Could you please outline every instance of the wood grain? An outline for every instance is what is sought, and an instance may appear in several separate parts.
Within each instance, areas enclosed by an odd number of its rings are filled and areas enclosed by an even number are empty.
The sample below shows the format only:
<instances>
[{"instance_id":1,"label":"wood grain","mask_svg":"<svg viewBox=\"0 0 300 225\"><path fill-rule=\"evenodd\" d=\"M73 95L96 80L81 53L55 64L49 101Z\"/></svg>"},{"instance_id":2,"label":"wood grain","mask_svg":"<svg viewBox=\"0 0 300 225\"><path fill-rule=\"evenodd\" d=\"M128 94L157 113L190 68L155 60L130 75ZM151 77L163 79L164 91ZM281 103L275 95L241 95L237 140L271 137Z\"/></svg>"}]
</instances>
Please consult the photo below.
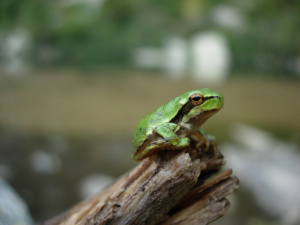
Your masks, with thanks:
<instances>
[{"instance_id":1,"label":"wood grain","mask_svg":"<svg viewBox=\"0 0 300 225\"><path fill-rule=\"evenodd\" d=\"M53 219L39 224L50 225L110 225L143 224L147 225L154 224L166 225L177 224L207 224L219 218L224 215L230 206L229 202L225 197L230 194L238 188L238 178L231 176L233 171L229 170L220 173L219 171L224 163L224 159L220 153L216 154L218 150L214 141L211 141L207 151L207 147L198 143L192 143L190 148L182 151L165 151L145 159L135 168L121 177L112 185L97 195L78 204L68 211L61 215Z\"/></svg>"}]
</instances>

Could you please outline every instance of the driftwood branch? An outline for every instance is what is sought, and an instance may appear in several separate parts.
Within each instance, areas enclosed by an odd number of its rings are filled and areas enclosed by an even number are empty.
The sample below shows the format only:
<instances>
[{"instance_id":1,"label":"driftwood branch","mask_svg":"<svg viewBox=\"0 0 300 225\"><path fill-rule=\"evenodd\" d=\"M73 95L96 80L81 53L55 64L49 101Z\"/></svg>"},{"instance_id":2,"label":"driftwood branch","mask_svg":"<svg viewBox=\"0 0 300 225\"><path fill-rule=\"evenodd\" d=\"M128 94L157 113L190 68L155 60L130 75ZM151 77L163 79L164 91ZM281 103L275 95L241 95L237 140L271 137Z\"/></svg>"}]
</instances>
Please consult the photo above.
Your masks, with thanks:
<instances>
[{"instance_id":1,"label":"driftwood branch","mask_svg":"<svg viewBox=\"0 0 300 225\"><path fill-rule=\"evenodd\" d=\"M87 200L80 203L62 215L47 222L41 223L47 225L84 225L95 224L99 225L118 224L158 224L162 225L179 224L207 224L224 215L229 207L229 202L225 197L238 188L238 182L237 178L231 176L232 171L228 170L221 173L219 171L224 163L224 160L220 153L216 156L217 149L215 144L212 140L209 149L205 152L206 147L195 143L188 149L181 151L166 151L143 160L139 165L130 172L124 175L115 183L99 194Z\"/></svg>"}]
</instances>

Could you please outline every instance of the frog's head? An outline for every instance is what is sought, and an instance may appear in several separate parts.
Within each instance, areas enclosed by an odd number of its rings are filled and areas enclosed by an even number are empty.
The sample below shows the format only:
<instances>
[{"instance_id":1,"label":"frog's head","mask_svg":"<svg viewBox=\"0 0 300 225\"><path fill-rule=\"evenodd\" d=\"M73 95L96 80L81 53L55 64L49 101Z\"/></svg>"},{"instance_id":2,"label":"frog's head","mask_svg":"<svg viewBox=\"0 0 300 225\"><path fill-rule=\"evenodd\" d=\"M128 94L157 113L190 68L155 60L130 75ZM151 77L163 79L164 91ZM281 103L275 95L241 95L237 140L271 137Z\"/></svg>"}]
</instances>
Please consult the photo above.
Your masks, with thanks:
<instances>
[{"instance_id":1,"label":"frog's head","mask_svg":"<svg viewBox=\"0 0 300 225\"><path fill-rule=\"evenodd\" d=\"M210 89L207 88L196 90L187 93L186 97L188 98L186 105L187 104L189 108L186 113L182 118L182 122L192 124L198 127L202 125L207 119L217 112L222 108L224 103L224 99L223 95Z\"/></svg>"}]
</instances>

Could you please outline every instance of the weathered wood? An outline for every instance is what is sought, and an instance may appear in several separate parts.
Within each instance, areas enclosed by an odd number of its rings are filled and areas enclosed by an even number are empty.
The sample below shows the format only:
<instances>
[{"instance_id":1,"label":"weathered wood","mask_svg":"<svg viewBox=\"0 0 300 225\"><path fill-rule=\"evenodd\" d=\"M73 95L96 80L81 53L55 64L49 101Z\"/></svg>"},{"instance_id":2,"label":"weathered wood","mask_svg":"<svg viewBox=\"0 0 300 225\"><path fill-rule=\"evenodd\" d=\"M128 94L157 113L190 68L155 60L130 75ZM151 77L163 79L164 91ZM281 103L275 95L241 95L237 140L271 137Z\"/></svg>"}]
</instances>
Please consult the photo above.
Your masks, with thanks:
<instances>
[{"instance_id":1,"label":"weathered wood","mask_svg":"<svg viewBox=\"0 0 300 225\"><path fill-rule=\"evenodd\" d=\"M180 224L202 225L207 224L224 215L230 206L229 201L225 197L231 193L238 188L238 181L236 177L230 177L231 173L231 170L228 170L223 173L206 184L206 183L200 186L194 190L181 200L177 206L178 208L169 214L169 218L160 223L161 225Z\"/></svg>"},{"instance_id":2,"label":"weathered wood","mask_svg":"<svg viewBox=\"0 0 300 225\"><path fill-rule=\"evenodd\" d=\"M162 225L179 224L207 224L220 217L225 214L229 207L229 202L225 197L238 188L238 182L237 178L231 176L232 171L228 170L212 178L211 177L216 174L224 163L223 156L216 157L216 152L215 143L211 144L208 150L204 152L205 146L201 146L195 142L190 148L182 151L167 151L143 160L139 165L130 172L122 176L119 180L102 192L95 196L79 204L61 216L44 223L46 225L81 225L136 224L158 224Z\"/></svg>"}]
</instances>

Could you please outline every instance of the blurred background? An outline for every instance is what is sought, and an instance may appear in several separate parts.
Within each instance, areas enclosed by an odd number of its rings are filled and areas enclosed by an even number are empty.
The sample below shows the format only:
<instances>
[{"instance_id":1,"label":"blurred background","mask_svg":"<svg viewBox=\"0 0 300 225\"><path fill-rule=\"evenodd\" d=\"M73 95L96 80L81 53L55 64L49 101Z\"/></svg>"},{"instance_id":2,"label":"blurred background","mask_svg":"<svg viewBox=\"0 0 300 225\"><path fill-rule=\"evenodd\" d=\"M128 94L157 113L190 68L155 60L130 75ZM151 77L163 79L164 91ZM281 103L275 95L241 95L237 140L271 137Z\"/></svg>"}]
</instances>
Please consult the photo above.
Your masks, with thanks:
<instances>
[{"instance_id":1,"label":"blurred background","mask_svg":"<svg viewBox=\"0 0 300 225\"><path fill-rule=\"evenodd\" d=\"M131 159L131 140L138 121L156 108L186 91L206 87L221 92L225 97L225 108L207 122L203 128L215 136L229 166L240 179L240 189L231 196L232 207L226 216L213 224L281 225L300 224L300 101L300 2L277 0L239 1L177 0L153 1L129 0L42 0L1 0L0 5L0 202L2 210L0 214L0 224L30 224L34 221L42 221L55 216L104 187L138 164Z\"/></svg>"}]
</instances>

